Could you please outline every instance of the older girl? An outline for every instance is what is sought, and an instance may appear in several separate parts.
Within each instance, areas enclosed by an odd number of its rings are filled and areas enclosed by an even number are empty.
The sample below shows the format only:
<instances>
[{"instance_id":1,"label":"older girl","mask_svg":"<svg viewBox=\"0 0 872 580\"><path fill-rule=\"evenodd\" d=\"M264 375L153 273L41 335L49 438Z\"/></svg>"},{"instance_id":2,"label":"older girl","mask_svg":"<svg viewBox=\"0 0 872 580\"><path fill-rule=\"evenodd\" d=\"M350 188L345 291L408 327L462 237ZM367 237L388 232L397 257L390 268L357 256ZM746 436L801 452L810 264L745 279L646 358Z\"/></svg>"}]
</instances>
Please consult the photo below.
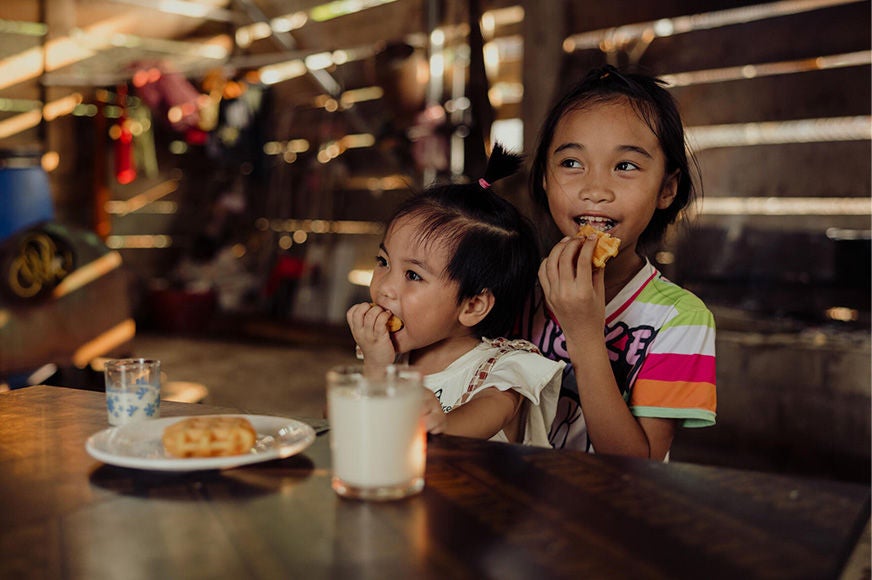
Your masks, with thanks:
<instances>
[{"instance_id":1,"label":"older girl","mask_svg":"<svg viewBox=\"0 0 872 580\"><path fill-rule=\"evenodd\" d=\"M678 426L694 427L712 425L716 415L715 366L715 327L712 314L696 296L666 279L644 254L653 248L694 197L683 127L675 102L657 79L642 74L622 74L611 66L593 71L564 95L547 116L541 131L530 177L533 198L548 214L563 236L541 264L539 272L543 300L532 306L520 335L531 339L548 358L569 362L565 370L558 411L549 436L553 446L614 454L666 459ZM590 264L596 236L576 237L576 233L585 223L621 239L620 252L601 269Z\"/></svg>"}]
</instances>

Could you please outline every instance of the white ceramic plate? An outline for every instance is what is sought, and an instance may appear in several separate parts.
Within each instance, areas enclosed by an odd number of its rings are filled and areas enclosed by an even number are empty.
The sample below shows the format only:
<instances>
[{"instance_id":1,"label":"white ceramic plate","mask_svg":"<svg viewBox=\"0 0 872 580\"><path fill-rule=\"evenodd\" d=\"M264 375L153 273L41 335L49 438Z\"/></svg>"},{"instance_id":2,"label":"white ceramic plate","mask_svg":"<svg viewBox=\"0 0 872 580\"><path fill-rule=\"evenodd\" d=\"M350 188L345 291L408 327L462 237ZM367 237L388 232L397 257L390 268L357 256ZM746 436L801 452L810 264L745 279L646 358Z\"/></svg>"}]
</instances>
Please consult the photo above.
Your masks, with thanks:
<instances>
[{"instance_id":1,"label":"white ceramic plate","mask_svg":"<svg viewBox=\"0 0 872 580\"><path fill-rule=\"evenodd\" d=\"M174 458L165 454L161 440L164 429L171 424L189 417L174 417L136 422L106 429L91 436L86 442L86 450L94 458L105 463L123 467L165 471L187 471L217 469L225 469L292 456L306 449L315 439L315 430L306 423L288 418L259 415L224 415L248 418L257 433L256 444L250 453L242 455L208 458Z\"/></svg>"}]
</instances>

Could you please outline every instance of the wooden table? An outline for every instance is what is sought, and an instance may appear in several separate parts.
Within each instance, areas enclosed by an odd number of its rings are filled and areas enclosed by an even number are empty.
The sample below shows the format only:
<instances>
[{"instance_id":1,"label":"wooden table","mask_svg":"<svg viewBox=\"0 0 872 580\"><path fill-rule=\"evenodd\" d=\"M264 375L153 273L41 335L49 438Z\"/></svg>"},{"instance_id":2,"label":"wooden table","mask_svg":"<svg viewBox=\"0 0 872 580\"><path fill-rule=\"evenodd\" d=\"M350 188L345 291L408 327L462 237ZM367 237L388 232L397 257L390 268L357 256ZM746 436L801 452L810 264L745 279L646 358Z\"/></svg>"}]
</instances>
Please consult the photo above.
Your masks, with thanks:
<instances>
[{"instance_id":1,"label":"wooden table","mask_svg":"<svg viewBox=\"0 0 872 580\"><path fill-rule=\"evenodd\" d=\"M86 454L84 443L89 435L108 427L102 393L38 385L0 395L0 578L170 579L175 578L664 578L839 578L856 547L869 518L870 491L867 486L777 476L687 464L668 464L531 448L442 436L430 440L424 493L397 503L368 503L338 498L331 488L328 436L322 434L308 450L294 457L226 471L175 473L143 471L103 465ZM205 405L164 402L163 417L233 411Z\"/></svg>"}]
</instances>

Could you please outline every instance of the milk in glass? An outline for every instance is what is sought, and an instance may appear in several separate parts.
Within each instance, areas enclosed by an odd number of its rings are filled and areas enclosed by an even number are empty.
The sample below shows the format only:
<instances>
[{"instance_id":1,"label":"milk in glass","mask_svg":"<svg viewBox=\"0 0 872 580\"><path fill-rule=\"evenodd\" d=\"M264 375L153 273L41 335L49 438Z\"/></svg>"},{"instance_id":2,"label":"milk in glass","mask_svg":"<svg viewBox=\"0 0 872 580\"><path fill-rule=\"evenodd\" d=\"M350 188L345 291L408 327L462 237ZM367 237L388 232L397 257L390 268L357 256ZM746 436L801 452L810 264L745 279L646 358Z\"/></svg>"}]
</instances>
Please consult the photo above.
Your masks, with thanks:
<instances>
[{"instance_id":1,"label":"milk in glass","mask_svg":"<svg viewBox=\"0 0 872 580\"><path fill-rule=\"evenodd\" d=\"M332 486L340 495L365 499L393 499L416 493L423 488L426 451L426 436L422 414L422 389L419 374L413 372L412 376L400 374L391 379L390 385L362 378L334 377L328 389L328 409L331 433L331 447L334 477Z\"/></svg>"}]
</instances>

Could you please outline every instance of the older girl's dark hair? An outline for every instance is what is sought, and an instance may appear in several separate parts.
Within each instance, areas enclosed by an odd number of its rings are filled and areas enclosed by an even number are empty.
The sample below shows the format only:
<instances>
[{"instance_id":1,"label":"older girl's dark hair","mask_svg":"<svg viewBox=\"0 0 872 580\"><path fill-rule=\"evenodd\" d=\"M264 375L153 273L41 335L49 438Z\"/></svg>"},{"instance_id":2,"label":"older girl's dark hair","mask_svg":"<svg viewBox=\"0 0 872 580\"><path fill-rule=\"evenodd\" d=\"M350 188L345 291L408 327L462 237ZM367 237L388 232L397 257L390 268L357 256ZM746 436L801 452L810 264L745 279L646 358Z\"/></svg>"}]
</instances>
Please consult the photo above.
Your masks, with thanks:
<instances>
[{"instance_id":1,"label":"older girl's dark hair","mask_svg":"<svg viewBox=\"0 0 872 580\"><path fill-rule=\"evenodd\" d=\"M590 105L616 101L623 98L627 99L658 139L666 158L666 176L678 172L677 193L671 205L664 209L657 209L648 225L637 242L642 250L649 249L661 241L668 227L696 197L696 189L691 171L691 161L696 177L699 172L695 159L687 151L683 124L675 100L665 87L663 81L655 77L638 73L622 73L610 65L590 71L580 82L570 88L551 109L541 128L530 173L530 190L534 201L544 210L548 211L548 200L543 184L547 169L548 151L558 124L567 112L580 109Z\"/></svg>"},{"instance_id":2,"label":"older girl's dark hair","mask_svg":"<svg viewBox=\"0 0 872 580\"><path fill-rule=\"evenodd\" d=\"M479 337L500 337L511 331L521 309L534 287L537 277L539 254L534 228L512 203L496 194L491 187L493 183L516 172L524 160L521 156L507 151L499 144L495 144L483 178L473 183L434 185L409 199L398 207L390 221L391 226L400 217L413 217L421 220L419 241L425 244L444 244L451 256L444 275L458 284L458 303L488 289L495 298L494 305L488 315L471 330Z\"/></svg>"}]
</instances>

